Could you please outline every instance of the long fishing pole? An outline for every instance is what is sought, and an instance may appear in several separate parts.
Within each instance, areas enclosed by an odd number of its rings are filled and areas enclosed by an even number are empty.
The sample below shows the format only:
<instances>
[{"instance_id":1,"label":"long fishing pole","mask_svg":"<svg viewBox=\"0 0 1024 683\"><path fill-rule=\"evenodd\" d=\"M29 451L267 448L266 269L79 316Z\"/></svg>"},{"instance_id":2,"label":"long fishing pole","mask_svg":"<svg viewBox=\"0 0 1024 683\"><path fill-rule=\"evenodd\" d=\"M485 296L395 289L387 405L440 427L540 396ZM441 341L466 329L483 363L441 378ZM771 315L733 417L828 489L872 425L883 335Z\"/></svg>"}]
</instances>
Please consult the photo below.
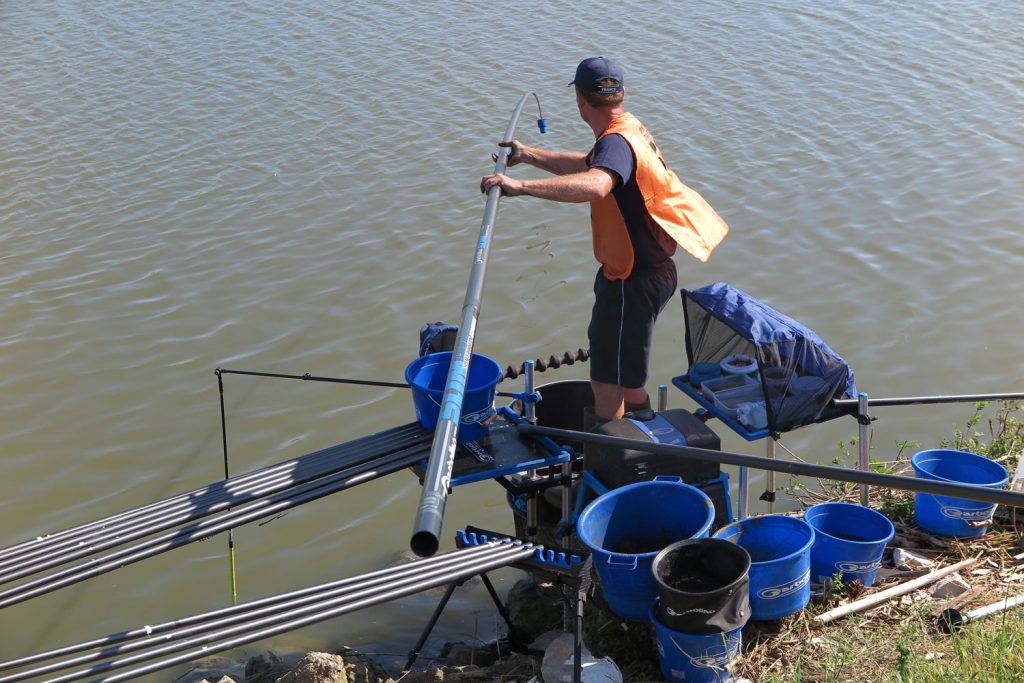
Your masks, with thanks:
<instances>
[{"instance_id":1,"label":"long fishing pole","mask_svg":"<svg viewBox=\"0 0 1024 683\"><path fill-rule=\"evenodd\" d=\"M779 460L720 451L636 440L591 433L537 426L524 423L516 427L521 434L549 436L553 438L668 455L674 455L716 462L723 464L780 472L798 476L803 475L825 479L940 495L1014 507L1024 507L1024 493L972 485L886 474L799 462Z\"/></svg>"},{"instance_id":2,"label":"long fishing pole","mask_svg":"<svg viewBox=\"0 0 1024 683\"><path fill-rule=\"evenodd\" d=\"M386 459L366 463L330 477L234 510L219 517L187 526L177 532L157 537L111 554L14 587L0 592L0 608L19 603L38 596L190 543L204 539L233 527L240 526L317 499L344 489L408 467L422 460L422 450L416 448L394 454Z\"/></svg>"},{"instance_id":3,"label":"long fishing pole","mask_svg":"<svg viewBox=\"0 0 1024 683\"><path fill-rule=\"evenodd\" d=\"M353 601L346 597L262 619L207 635L169 644L147 653L143 653L108 662L51 679L51 683L65 683L176 652L182 653L155 663L101 679L109 683L131 678L203 656L226 650L360 609L505 566L530 556L535 552L530 545L506 544L494 549L494 556L477 562L462 564L452 572L417 581L403 582L387 591ZM189 652L181 652L193 646L199 646Z\"/></svg>"},{"instance_id":4,"label":"long fishing pole","mask_svg":"<svg viewBox=\"0 0 1024 683\"><path fill-rule=\"evenodd\" d=\"M180 509L212 510L216 502L243 499L268 482L279 480L301 483L303 477L307 480L369 458L376 457L425 442L432 436L416 423L411 424L358 439L255 470L235 477L227 483L218 482L120 513L14 545L0 551L0 567L12 563L12 555L19 561L26 555L42 551L51 552L54 546L84 543L91 536L113 530L119 532L136 521Z\"/></svg>"},{"instance_id":5,"label":"long fishing pole","mask_svg":"<svg viewBox=\"0 0 1024 683\"><path fill-rule=\"evenodd\" d=\"M451 359L423 484L422 493L410 543L412 551L423 557L434 555L439 546L445 508L454 462L457 435L476 329L481 307L485 279L494 226L501 194L501 187L493 186L488 193L463 307L461 321ZM533 95L540 109L539 98L532 92L523 95L517 104L508 123L503 140L512 140L520 114L529 96ZM498 146L494 172L501 173L505 171L511 148ZM541 132L546 132L546 123L541 115L538 122Z\"/></svg>"},{"instance_id":6,"label":"long fishing pole","mask_svg":"<svg viewBox=\"0 0 1024 683\"><path fill-rule=\"evenodd\" d=\"M327 590L343 587L362 580L369 580L391 574L396 568L386 568L361 575L266 597L240 604L170 621L115 633L104 637L66 646L0 663L0 671L16 668L70 654L96 648L101 648L168 631L174 629L248 611L268 605L272 605ZM452 553L434 558L419 559L400 565L403 571L418 572L424 567L437 562L465 562L472 558L473 553L466 553L467 548L457 557ZM470 547L474 549L486 549L486 544Z\"/></svg>"},{"instance_id":7,"label":"long fishing pole","mask_svg":"<svg viewBox=\"0 0 1024 683\"><path fill-rule=\"evenodd\" d=\"M194 510L202 513L174 520L158 528L147 527L144 533L132 537L137 538L216 511L216 505L229 499L234 500L245 491L245 486L256 485L256 480L282 472L292 472L300 467L305 468L322 459L331 460L338 449L362 447L362 441L371 440L373 447L380 447L376 442L382 435L375 434L370 436L236 476L224 486L213 485L176 495L76 526L48 533L32 539L0 548L0 568L24 561L25 553L50 554L57 547L70 545L81 546L91 543L91 538L99 536L114 536L116 531L145 523L153 517L162 517L172 510ZM316 376L308 373L302 375L221 369L217 373L398 388L408 388L409 384L392 382ZM561 356L551 355L548 359L536 358L536 370L542 371L589 360L589 350L580 348L575 352L565 352ZM524 370L509 365L503 376L514 380ZM295 480L287 483L300 483L318 475L312 474L304 480ZM123 544L125 537L121 532L116 534ZM422 429L413 424L413 430L418 432ZM226 487L232 487L233 493L226 492ZM398 438L406 438L404 431Z\"/></svg>"},{"instance_id":8,"label":"long fishing pole","mask_svg":"<svg viewBox=\"0 0 1024 683\"><path fill-rule=\"evenodd\" d=\"M890 406L899 406L921 404L939 404L968 402L1017 401L1024 400L1024 393L993 393L989 394L955 395L944 395L894 398L874 398L868 397L868 405L877 407ZM836 399L831 402L836 407L856 410L858 406L858 399Z\"/></svg>"},{"instance_id":9,"label":"long fishing pole","mask_svg":"<svg viewBox=\"0 0 1024 683\"><path fill-rule=\"evenodd\" d=\"M55 662L30 670L0 678L0 683L10 683L76 665L173 644L172 648L162 648L158 651L140 654L112 663L117 668L203 643L212 642L268 624L287 621L293 618L331 607L339 607L358 601L366 606L371 606L387 600L381 597L395 590L413 586L428 588L440 584L450 582L452 576L484 563L488 564L501 560L503 556L522 556L522 548L508 544L490 548L487 554L481 553L477 559L443 556L449 560L443 566L433 565L415 572L405 572L366 583L357 583L346 588L320 592L300 599L261 608L158 635L149 636L117 647L108 647L98 652Z\"/></svg>"},{"instance_id":10,"label":"long fishing pole","mask_svg":"<svg viewBox=\"0 0 1024 683\"><path fill-rule=\"evenodd\" d=\"M7 683L80 664L107 658L149 647L155 642L165 642L201 632L314 603L355 591L388 584L410 577L425 578L428 571L446 571L453 568L460 568L493 550L494 544L483 544L434 558L422 559L352 577L263 598L238 605L117 633L111 635L0 663L0 672L88 650L98 651L51 663L37 668L0 678L0 683Z\"/></svg>"},{"instance_id":11,"label":"long fishing pole","mask_svg":"<svg viewBox=\"0 0 1024 683\"><path fill-rule=\"evenodd\" d=\"M375 435L326 449L238 477L233 480L193 491L171 499L159 508L145 506L138 515L122 514L96 521L74 534L61 533L34 544L24 544L20 553L9 554L0 563L0 584L54 566L191 521L216 514L234 505L238 506L285 489L298 486L362 463L375 460L388 454L425 443L429 435L416 424L406 429ZM28 561L44 557L45 566L33 565Z\"/></svg>"}]
</instances>

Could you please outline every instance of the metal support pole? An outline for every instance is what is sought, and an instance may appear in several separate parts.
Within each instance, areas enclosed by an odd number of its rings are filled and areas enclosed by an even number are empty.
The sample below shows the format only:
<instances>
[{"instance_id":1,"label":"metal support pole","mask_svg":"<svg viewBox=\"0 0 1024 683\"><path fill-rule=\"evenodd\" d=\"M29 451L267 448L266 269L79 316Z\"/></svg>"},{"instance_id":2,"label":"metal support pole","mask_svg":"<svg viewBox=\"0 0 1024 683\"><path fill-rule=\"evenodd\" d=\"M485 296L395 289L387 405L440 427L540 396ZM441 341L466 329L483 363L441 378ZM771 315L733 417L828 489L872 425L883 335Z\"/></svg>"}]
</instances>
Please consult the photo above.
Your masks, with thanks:
<instances>
[{"instance_id":1,"label":"metal support pole","mask_svg":"<svg viewBox=\"0 0 1024 683\"><path fill-rule=\"evenodd\" d=\"M574 652L573 683L581 683L582 677L582 627L584 607L585 592L576 588L573 631L574 635Z\"/></svg>"},{"instance_id":2,"label":"metal support pole","mask_svg":"<svg viewBox=\"0 0 1024 683\"><path fill-rule=\"evenodd\" d=\"M668 396L668 386L663 384L658 387L658 412L663 412L667 410Z\"/></svg>"},{"instance_id":3,"label":"metal support pole","mask_svg":"<svg viewBox=\"0 0 1024 683\"><path fill-rule=\"evenodd\" d=\"M748 494L749 492L748 469L745 465L739 468L739 520L746 519L749 515L749 503Z\"/></svg>"},{"instance_id":4,"label":"metal support pole","mask_svg":"<svg viewBox=\"0 0 1024 683\"><path fill-rule=\"evenodd\" d=\"M769 515L773 512L775 496L775 472L770 470L766 472L766 486L765 499L767 502ZM776 443L773 437L769 436L767 440L766 449L766 457L769 459L775 459L775 447Z\"/></svg>"},{"instance_id":5,"label":"metal support pole","mask_svg":"<svg viewBox=\"0 0 1024 683\"><path fill-rule=\"evenodd\" d=\"M868 428L869 424L868 409L868 394L861 391L858 395L859 451L859 469L866 472L869 468L869 435ZM861 485L861 503L864 507L869 505L869 485L865 483Z\"/></svg>"},{"instance_id":6,"label":"metal support pole","mask_svg":"<svg viewBox=\"0 0 1024 683\"><path fill-rule=\"evenodd\" d=\"M409 671L418 657L429 636L457 587L460 582L453 582L448 585L444 594L441 600L436 607L426 626L414 647L410 652L402 671Z\"/></svg>"},{"instance_id":7,"label":"metal support pole","mask_svg":"<svg viewBox=\"0 0 1024 683\"><path fill-rule=\"evenodd\" d=\"M535 379L535 360L527 360L523 362L524 378L524 390L527 395L534 393ZM536 424L536 408L535 403L530 399L525 400L524 413L525 417L530 424Z\"/></svg>"},{"instance_id":8,"label":"metal support pole","mask_svg":"<svg viewBox=\"0 0 1024 683\"><path fill-rule=\"evenodd\" d=\"M509 637L514 647L521 647L527 645L528 643L521 642L521 635L513 624L509 613L499 597L492 583L485 572L480 574L481 581L488 592L500 615L507 625L509 632Z\"/></svg>"},{"instance_id":9,"label":"metal support pole","mask_svg":"<svg viewBox=\"0 0 1024 683\"><path fill-rule=\"evenodd\" d=\"M528 541L534 542L538 528L538 509L537 494L536 490L530 490L526 495L526 530ZM523 363L525 393L532 394L534 390L534 361L528 359ZM530 424L536 424L536 413L535 404L527 398L524 403L524 411L525 417ZM536 478L536 470L529 470L526 475L528 481L533 482Z\"/></svg>"}]
</instances>

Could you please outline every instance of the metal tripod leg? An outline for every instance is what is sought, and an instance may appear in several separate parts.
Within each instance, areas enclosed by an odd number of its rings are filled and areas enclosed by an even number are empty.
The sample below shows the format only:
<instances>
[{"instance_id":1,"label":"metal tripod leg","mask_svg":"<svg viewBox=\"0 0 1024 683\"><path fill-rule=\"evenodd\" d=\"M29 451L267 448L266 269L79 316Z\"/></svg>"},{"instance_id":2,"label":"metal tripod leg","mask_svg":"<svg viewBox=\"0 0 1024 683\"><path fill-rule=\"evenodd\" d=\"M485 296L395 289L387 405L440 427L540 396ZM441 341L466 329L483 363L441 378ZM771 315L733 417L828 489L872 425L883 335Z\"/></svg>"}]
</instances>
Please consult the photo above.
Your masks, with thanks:
<instances>
[{"instance_id":1,"label":"metal tripod leg","mask_svg":"<svg viewBox=\"0 0 1024 683\"><path fill-rule=\"evenodd\" d=\"M480 577L484 585L492 599L500 615L505 622L508 629L510 642L513 648L521 648L528 644L522 641L522 637L518 630L512 623L510 616L506 608L500 599L494 587L486 573L481 573Z\"/></svg>"},{"instance_id":2,"label":"metal tripod leg","mask_svg":"<svg viewBox=\"0 0 1024 683\"><path fill-rule=\"evenodd\" d=\"M444 595L434 611L419 639L411 652L402 670L403 672L410 670L421 651L439 618L453 594L459 583L457 582L448 585Z\"/></svg>"}]
</instances>

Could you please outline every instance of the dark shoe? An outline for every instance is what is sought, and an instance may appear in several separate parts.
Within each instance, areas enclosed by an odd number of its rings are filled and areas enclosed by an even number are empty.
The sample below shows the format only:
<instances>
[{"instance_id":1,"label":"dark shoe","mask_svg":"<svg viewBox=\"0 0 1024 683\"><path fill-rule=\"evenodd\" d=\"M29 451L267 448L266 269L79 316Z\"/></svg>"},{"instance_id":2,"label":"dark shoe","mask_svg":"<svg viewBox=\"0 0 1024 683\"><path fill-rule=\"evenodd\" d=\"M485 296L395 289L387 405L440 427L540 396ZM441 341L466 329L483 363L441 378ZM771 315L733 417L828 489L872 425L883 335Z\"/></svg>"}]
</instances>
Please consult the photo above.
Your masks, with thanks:
<instances>
[{"instance_id":1,"label":"dark shoe","mask_svg":"<svg viewBox=\"0 0 1024 683\"><path fill-rule=\"evenodd\" d=\"M654 416L649 396L644 402L635 404L627 402L625 405L625 412L624 417L641 421L651 421Z\"/></svg>"},{"instance_id":2,"label":"dark shoe","mask_svg":"<svg viewBox=\"0 0 1024 683\"><path fill-rule=\"evenodd\" d=\"M624 418L631 419L644 422L653 420L655 416L654 411L649 407L647 408L639 409L624 413Z\"/></svg>"}]
</instances>

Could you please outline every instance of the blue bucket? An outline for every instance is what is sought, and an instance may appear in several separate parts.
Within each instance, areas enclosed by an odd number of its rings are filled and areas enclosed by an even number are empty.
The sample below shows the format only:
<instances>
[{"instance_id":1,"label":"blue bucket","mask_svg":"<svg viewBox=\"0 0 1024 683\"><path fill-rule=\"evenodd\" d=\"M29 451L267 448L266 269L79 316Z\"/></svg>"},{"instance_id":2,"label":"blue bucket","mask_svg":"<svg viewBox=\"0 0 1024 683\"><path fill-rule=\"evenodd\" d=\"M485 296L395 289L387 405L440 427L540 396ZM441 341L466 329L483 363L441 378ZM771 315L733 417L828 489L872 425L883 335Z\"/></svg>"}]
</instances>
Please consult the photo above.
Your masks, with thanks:
<instances>
[{"instance_id":1,"label":"blue bucket","mask_svg":"<svg viewBox=\"0 0 1024 683\"><path fill-rule=\"evenodd\" d=\"M461 443L477 440L487 435L487 424L496 413L493 404L496 385L501 381L503 373L502 368L492 358L472 353L468 375L465 380L465 388L457 439ZM410 384L417 419L422 426L429 430L435 429L451 362L452 352L441 352L427 355L416 359L405 368L405 379Z\"/></svg>"},{"instance_id":2,"label":"blue bucket","mask_svg":"<svg viewBox=\"0 0 1024 683\"><path fill-rule=\"evenodd\" d=\"M811 550L811 577L813 581L824 583L837 573L842 573L842 582L847 583L858 580L866 587L871 586L875 580L886 545L894 538L895 528L891 521L879 512L857 504L833 502L814 505L805 512L804 520L815 530L815 538Z\"/></svg>"},{"instance_id":3,"label":"blue bucket","mask_svg":"<svg viewBox=\"0 0 1024 683\"><path fill-rule=\"evenodd\" d=\"M1007 470L996 462L981 456L957 450L935 449L917 452L911 460L917 479L923 479L974 485L997 489L1002 488L1009 479ZM974 524L991 520L995 508L994 504L923 493L915 493L915 521L923 529L942 536L965 537L975 537L983 535L988 529L988 524Z\"/></svg>"},{"instance_id":4,"label":"blue bucket","mask_svg":"<svg viewBox=\"0 0 1024 683\"><path fill-rule=\"evenodd\" d=\"M673 630L660 623L655 616L653 607L649 616L654 626L661 670L666 680L683 683L715 683L732 680L732 675L729 666L739 654L742 641L742 628L724 633L705 635L695 635Z\"/></svg>"},{"instance_id":5,"label":"blue bucket","mask_svg":"<svg viewBox=\"0 0 1024 683\"><path fill-rule=\"evenodd\" d=\"M810 599L810 556L815 537L814 529L800 518L783 515L767 515L743 520L724 527L715 533L714 537L731 541L746 550L750 556L749 585L751 618L757 620L774 620L796 613L805 607Z\"/></svg>"},{"instance_id":6,"label":"blue bucket","mask_svg":"<svg viewBox=\"0 0 1024 683\"><path fill-rule=\"evenodd\" d=\"M682 483L679 477L657 477L651 481L640 482L615 489L597 498L584 509L577 523L577 533L580 540L592 550L592 559L608 605L619 617L639 621L647 621L649 610L659 593L652 567L654 558L662 549L680 540L707 537L715 512L711 499L698 488Z\"/></svg>"}]
</instances>

